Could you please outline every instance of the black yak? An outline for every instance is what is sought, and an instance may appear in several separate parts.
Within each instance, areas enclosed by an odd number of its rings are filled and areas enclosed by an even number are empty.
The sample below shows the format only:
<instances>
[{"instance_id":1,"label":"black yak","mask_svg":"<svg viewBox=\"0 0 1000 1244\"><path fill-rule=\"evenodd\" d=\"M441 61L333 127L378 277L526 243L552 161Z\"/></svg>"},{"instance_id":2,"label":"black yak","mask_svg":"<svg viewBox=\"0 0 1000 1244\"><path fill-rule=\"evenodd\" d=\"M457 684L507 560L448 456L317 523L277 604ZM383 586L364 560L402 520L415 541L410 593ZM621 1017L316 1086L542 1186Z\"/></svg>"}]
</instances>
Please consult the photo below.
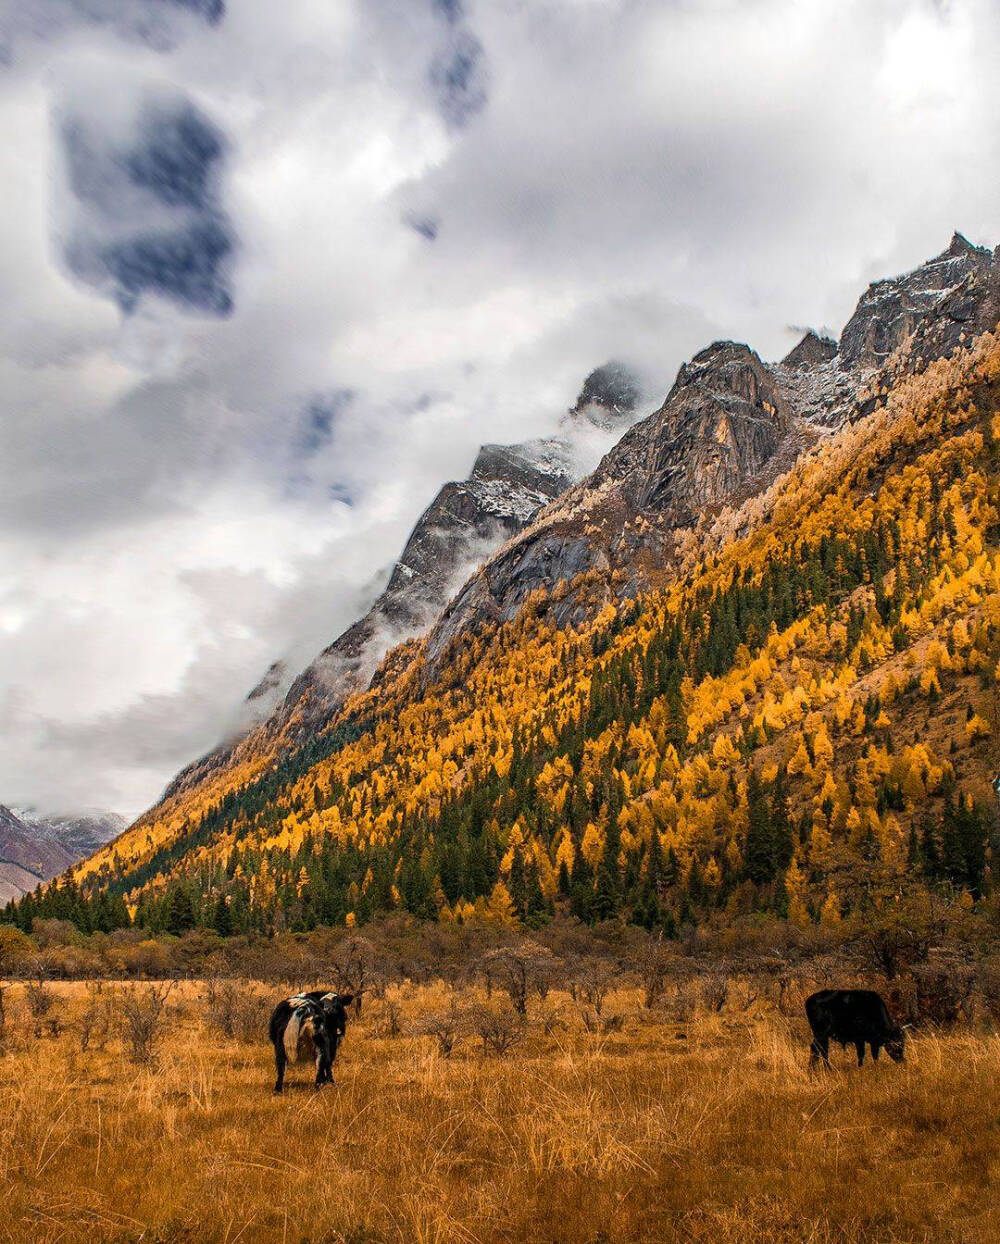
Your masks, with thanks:
<instances>
[{"instance_id":1,"label":"black yak","mask_svg":"<svg viewBox=\"0 0 1000 1244\"><path fill-rule=\"evenodd\" d=\"M874 991L854 989L824 989L813 994L806 1000L805 1009L812 1032L810 1065L814 1066L821 1056L829 1067L829 1043L832 1038L843 1046L855 1045L859 1067L863 1064L866 1044L870 1046L873 1060L877 1061L882 1047L896 1063L904 1060L905 1033L903 1029L894 1023L882 997Z\"/></svg>"},{"instance_id":2,"label":"black yak","mask_svg":"<svg viewBox=\"0 0 1000 1244\"><path fill-rule=\"evenodd\" d=\"M345 1036L347 1017L346 1008L353 1000L353 994L339 994L334 991L316 990L293 995L279 1003L272 1014L268 1032L274 1049L277 1077L273 1092L282 1093L286 1064L307 1056L314 1058L316 1067L315 1089L326 1083L333 1083L333 1066L339 1042Z\"/></svg>"}]
</instances>

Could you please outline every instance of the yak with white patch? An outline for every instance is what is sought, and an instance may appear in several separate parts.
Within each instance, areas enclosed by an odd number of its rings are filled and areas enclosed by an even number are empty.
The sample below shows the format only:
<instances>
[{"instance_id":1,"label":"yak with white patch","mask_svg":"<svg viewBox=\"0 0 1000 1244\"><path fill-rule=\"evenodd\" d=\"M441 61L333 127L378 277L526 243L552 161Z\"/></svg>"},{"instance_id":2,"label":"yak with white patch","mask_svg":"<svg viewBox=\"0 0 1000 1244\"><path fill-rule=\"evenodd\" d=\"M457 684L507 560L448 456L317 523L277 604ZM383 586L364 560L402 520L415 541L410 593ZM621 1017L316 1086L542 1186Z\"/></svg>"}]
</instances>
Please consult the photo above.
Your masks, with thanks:
<instances>
[{"instance_id":1,"label":"yak with white patch","mask_svg":"<svg viewBox=\"0 0 1000 1244\"><path fill-rule=\"evenodd\" d=\"M346 1033L347 1007L354 999L353 995L324 990L314 990L293 995L278 1004L270 1019L269 1034L274 1050L277 1075L274 1092L282 1093L286 1066L307 1057L315 1060L316 1072L314 1087L319 1090L325 1083L333 1083L333 1066L339 1043Z\"/></svg>"},{"instance_id":2,"label":"yak with white patch","mask_svg":"<svg viewBox=\"0 0 1000 1244\"><path fill-rule=\"evenodd\" d=\"M806 1000L805 1009L812 1033L810 1065L814 1066L820 1058L829 1066L829 1041L834 1040L844 1046L855 1045L859 1067L863 1065L866 1045L870 1046L873 1060L877 1062L882 1047L896 1063L904 1060L905 1031L893 1022L885 1002L876 991L857 989L824 989L813 994Z\"/></svg>"}]
</instances>

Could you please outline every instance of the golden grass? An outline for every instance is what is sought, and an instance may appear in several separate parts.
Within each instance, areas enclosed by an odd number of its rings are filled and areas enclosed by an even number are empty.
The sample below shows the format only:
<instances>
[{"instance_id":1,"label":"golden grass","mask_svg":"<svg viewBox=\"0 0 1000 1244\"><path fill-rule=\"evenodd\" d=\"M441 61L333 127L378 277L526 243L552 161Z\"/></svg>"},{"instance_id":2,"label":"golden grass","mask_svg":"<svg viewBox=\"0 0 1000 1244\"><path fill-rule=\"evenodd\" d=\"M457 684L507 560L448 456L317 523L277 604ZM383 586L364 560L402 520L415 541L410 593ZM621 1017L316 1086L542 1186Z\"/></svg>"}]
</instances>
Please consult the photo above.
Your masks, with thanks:
<instances>
[{"instance_id":1,"label":"golden grass","mask_svg":"<svg viewBox=\"0 0 1000 1244\"><path fill-rule=\"evenodd\" d=\"M1000 1241L1000 1038L969 1034L917 1038L905 1065L853 1066L853 1055L837 1053L833 1072L808 1072L805 1024L770 1010L695 1014L686 1024L641 1011L639 995L624 990L609 1000L604 1011L627 1014L624 1032L601 1036L585 1033L566 997L548 998L545 1011L562 1002L569 1026L546 1036L540 1023L507 1058L486 1060L470 1038L444 1060L430 1038L409 1035L425 1013L448 1005L445 986L391 990L401 1012L403 1036L377 1037L378 1003L351 1027L336 1066L338 1088L312 1092L308 1067L293 1067L284 1097L273 1098L270 1046L229 1043L206 1027L194 984L177 991L157 1070L132 1067L113 1040L104 1051L81 1051L75 1032L34 1039L16 988L8 991L8 1041L0 1063L0 1239L41 1244L93 1240L251 1244L255 1241L436 1244L481 1242L752 1241ZM64 1012L82 1007L82 985L57 986Z\"/></svg>"}]
</instances>

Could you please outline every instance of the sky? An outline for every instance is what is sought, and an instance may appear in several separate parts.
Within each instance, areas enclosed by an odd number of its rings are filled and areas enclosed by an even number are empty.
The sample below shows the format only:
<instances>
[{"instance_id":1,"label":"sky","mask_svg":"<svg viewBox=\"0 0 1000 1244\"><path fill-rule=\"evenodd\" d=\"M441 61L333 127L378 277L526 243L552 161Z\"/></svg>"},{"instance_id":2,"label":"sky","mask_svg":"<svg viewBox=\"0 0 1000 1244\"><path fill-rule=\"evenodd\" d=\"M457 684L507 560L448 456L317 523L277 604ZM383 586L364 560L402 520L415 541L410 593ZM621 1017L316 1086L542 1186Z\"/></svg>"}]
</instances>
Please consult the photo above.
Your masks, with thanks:
<instances>
[{"instance_id":1,"label":"sky","mask_svg":"<svg viewBox=\"0 0 1000 1244\"><path fill-rule=\"evenodd\" d=\"M910 268L944 248L955 228L983 245L1000 243L997 60L1000 13L991 0L281 0L0 0L0 680L0 802L49 812L104 807L132 817L155 800L173 773L235 729L244 697L275 658L300 668L362 612L383 581L411 526L443 481L467 474L479 444L551 433L593 366L621 357L641 374L648 410L661 402L681 362L717 337L748 341L765 358L781 357L806 326L839 331L868 281Z\"/></svg>"}]
</instances>

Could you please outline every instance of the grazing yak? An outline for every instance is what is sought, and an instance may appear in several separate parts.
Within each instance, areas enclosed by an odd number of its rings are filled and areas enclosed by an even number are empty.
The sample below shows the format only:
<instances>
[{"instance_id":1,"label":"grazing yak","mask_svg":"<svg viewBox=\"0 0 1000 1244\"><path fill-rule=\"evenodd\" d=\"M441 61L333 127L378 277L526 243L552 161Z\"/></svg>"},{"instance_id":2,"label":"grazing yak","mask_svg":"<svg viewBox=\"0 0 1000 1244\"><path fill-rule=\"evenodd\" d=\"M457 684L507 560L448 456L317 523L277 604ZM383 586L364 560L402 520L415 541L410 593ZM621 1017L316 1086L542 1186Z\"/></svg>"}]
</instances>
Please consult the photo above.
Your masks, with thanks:
<instances>
[{"instance_id":1,"label":"grazing yak","mask_svg":"<svg viewBox=\"0 0 1000 1244\"><path fill-rule=\"evenodd\" d=\"M339 1042L345 1035L347 1018L346 1007L355 999L352 994L339 994L334 991L315 990L294 995L280 1002L272 1013L269 1026L269 1036L274 1048L277 1077L273 1092L282 1093L286 1065L308 1055L315 1059L316 1075L314 1087L318 1090L324 1083L333 1083L333 1066Z\"/></svg>"},{"instance_id":2,"label":"grazing yak","mask_svg":"<svg viewBox=\"0 0 1000 1244\"><path fill-rule=\"evenodd\" d=\"M859 1067L864 1061L866 1044L870 1045L873 1059L877 1061L882 1047L896 1063L904 1060L905 1033L903 1029L894 1023L882 997L874 991L854 989L824 989L813 994L806 1000L805 1009L812 1033L810 1065L814 1067L820 1056L829 1067L829 1043L832 1038L843 1046L855 1045Z\"/></svg>"}]
</instances>

